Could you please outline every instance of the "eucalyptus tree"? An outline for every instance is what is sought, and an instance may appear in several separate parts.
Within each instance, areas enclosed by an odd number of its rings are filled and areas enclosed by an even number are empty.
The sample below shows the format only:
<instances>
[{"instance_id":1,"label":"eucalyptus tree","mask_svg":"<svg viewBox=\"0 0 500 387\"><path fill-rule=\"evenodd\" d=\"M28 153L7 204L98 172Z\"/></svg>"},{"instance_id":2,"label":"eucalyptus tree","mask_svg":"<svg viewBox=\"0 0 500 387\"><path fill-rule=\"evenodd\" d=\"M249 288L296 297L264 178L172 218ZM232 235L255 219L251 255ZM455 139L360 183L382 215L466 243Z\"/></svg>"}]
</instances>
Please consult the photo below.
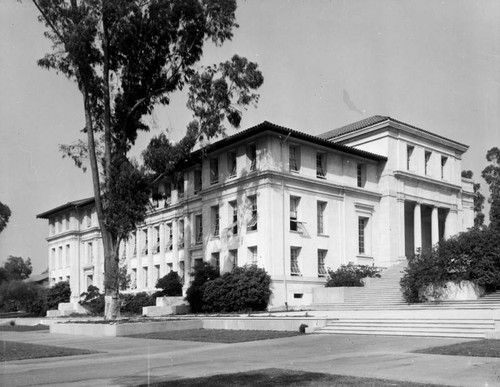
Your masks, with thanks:
<instances>
[{"instance_id":1,"label":"eucalyptus tree","mask_svg":"<svg viewBox=\"0 0 500 387\"><path fill-rule=\"evenodd\" d=\"M487 151L486 158L490 164L482 170L482 178L485 180L489 187L490 194L488 201L490 204L489 218L490 222L489 226L494 229L500 230L500 150L498 147L494 147Z\"/></svg>"},{"instance_id":2,"label":"eucalyptus tree","mask_svg":"<svg viewBox=\"0 0 500 387\"><path fill-rule=\"evenodd\" d=\"M258 95L253 92L263 83L263 77L255 64L235 55L232 59L218 65L203 67L199 65L205 44L210 40L217 46L231 39L237 25L235 20L236 0L31 0L40 13L39 20L46 25L46 36L53 42L53 50L37 62L40 66L57 71L75 82L81 94L85 124L83 130L86 135L86 143L65 147L65 151L81 166L81 155L88 157L92 175L94 198L104 248L105 272L106 319L116 318L119 313L119 246L144 219L151 189L151 177L144 168L129 158L128 153L141 131L149 131L147 117L157 105L168 105L172 94L189 87L188 107L193 111L193 120L187 127L186 137L177 144L172 144L164 134L155 140L166 147L148 147L147 156L151 160L161 159L169 165L174 165L189 152L200 138L209 138L223 133L225 121L237 127L241 119L242 110L248 105L257 103ZM171 173L171 170L158 171L146 166L157 173Z\"/></svg>"}]
</instances>

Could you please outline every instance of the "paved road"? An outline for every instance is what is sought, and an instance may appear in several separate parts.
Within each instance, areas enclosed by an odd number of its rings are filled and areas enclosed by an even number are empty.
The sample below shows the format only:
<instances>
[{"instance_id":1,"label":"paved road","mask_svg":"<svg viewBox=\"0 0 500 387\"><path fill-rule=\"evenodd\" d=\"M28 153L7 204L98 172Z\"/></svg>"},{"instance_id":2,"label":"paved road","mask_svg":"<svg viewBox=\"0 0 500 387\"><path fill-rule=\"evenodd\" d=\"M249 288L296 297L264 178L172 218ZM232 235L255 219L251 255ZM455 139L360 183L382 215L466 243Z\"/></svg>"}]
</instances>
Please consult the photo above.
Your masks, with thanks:
<instances>
[{"instance_id":1,"label":"paved road","mask_svg":"<svg viewBox=\"0 0 500 387\"><path fill-rule=\"evenodd\" d=\"M96 350L103 353L88 355L4 362L0 367L0 386L58 385L71 386L130 386L155 381L244 371L267 368L281 368L338 374L413 381L461 386L500 386L500 359L415 354L409 352L416 349L467 341L462 339L359 336L312 335L236 344L223 344L120 338L95 338L39 332L0 332L0 338L4 340Z\"/></svg>"}]
</instances>

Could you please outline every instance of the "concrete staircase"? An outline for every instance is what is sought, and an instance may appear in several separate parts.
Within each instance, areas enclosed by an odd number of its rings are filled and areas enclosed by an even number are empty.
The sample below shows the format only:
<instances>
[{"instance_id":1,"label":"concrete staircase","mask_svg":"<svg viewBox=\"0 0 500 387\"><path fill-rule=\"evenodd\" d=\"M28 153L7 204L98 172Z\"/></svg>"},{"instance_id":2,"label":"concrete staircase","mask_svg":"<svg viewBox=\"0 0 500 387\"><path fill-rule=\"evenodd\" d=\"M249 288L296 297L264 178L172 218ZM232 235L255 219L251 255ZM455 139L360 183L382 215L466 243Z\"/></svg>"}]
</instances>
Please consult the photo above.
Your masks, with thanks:
<instances>
[{"instance_id":1,"label":"concrete staircase","mask_svg":"<svg viewBox=\"0 0 500 387\"><path fill-rule=\"evenodd\" d=\"M495 320L500 320L500 292L490 294L473 301L433 302L417 304L408 304L403 300L399 284L406 263L401 263L382 272L381 278L371 278L365 287L348 296L343 303L312 305L315 310L329 311L331 318L325 326L315 333L324 334L353 334L376 335L420 336L454 337L471 338L483 338L490 332L495 332Z\"/></svg>"}]
</instances>

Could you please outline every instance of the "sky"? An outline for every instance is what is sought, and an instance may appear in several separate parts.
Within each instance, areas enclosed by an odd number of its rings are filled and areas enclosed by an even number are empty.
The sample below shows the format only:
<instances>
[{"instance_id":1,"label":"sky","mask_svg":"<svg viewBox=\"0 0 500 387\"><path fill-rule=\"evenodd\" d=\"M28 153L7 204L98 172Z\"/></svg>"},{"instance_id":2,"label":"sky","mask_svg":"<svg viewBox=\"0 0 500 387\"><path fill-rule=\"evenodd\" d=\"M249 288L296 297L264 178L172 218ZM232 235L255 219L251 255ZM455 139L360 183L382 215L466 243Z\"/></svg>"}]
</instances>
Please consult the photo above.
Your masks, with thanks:
<instances>
[{"instance_id":1,"label":"sky","mask_svg":"<svg viewBox=\"0 0 500 387\"><path fill-rule=\"evenodd\" d=\"M352 1L302 0L238 0L237 21L240 26L235 32L233 40L218 48L208 45L202 64L218 63L238 54L258 63L265 79L258 107L245 112L241 127L245 129L265 120L315 135L377 114L385 115L471 146L462 161L462 169L471 169L487 196L486 184L479 176L486 164L485 155L487 150L500 144L500 2L491 0L446 1L356 0ZM37 12L30 1L0 0L0 201L10 207L12 215L6 229L0 235L0 264L11 255L32 258L35 275L47 268L47 220L36 219L37 214L73 200L92 196L90 173L84 174L58 151L59 144L68 144L80 138L84 122L82 99L75 84L62 75L39 68L35 62L51 49L50 42L43 37L44 27L37 20ZM173 139L179 139L191 117L185 106L185 93L179 93L168 107L154 110L151 132L140 136L133 153L138 156L151 137L166 130Z\"/></svg>"}]
</instances>

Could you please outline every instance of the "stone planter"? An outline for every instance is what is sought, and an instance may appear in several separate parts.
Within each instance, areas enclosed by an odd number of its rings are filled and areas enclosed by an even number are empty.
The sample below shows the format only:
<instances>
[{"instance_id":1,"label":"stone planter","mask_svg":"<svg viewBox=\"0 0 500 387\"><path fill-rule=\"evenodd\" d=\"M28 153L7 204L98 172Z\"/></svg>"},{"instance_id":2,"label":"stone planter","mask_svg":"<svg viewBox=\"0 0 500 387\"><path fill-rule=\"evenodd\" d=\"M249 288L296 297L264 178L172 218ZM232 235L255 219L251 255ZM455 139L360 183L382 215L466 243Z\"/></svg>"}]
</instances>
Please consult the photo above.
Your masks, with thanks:
<instances>
[{"instance_id":1,"label":"stone planter","mask_svg":"<svg viewBox=\"0 0 500 387\"><path fill-rule=\"evenodd\" d=\"M443 286L437 287L431 285L426 288L419 291L419 297L428 301L457 301L476 300L485 294L484 288L475 284L470 281L461 281L457 283L453 282L446 282Z\"/></svg>"}]
</instances>

